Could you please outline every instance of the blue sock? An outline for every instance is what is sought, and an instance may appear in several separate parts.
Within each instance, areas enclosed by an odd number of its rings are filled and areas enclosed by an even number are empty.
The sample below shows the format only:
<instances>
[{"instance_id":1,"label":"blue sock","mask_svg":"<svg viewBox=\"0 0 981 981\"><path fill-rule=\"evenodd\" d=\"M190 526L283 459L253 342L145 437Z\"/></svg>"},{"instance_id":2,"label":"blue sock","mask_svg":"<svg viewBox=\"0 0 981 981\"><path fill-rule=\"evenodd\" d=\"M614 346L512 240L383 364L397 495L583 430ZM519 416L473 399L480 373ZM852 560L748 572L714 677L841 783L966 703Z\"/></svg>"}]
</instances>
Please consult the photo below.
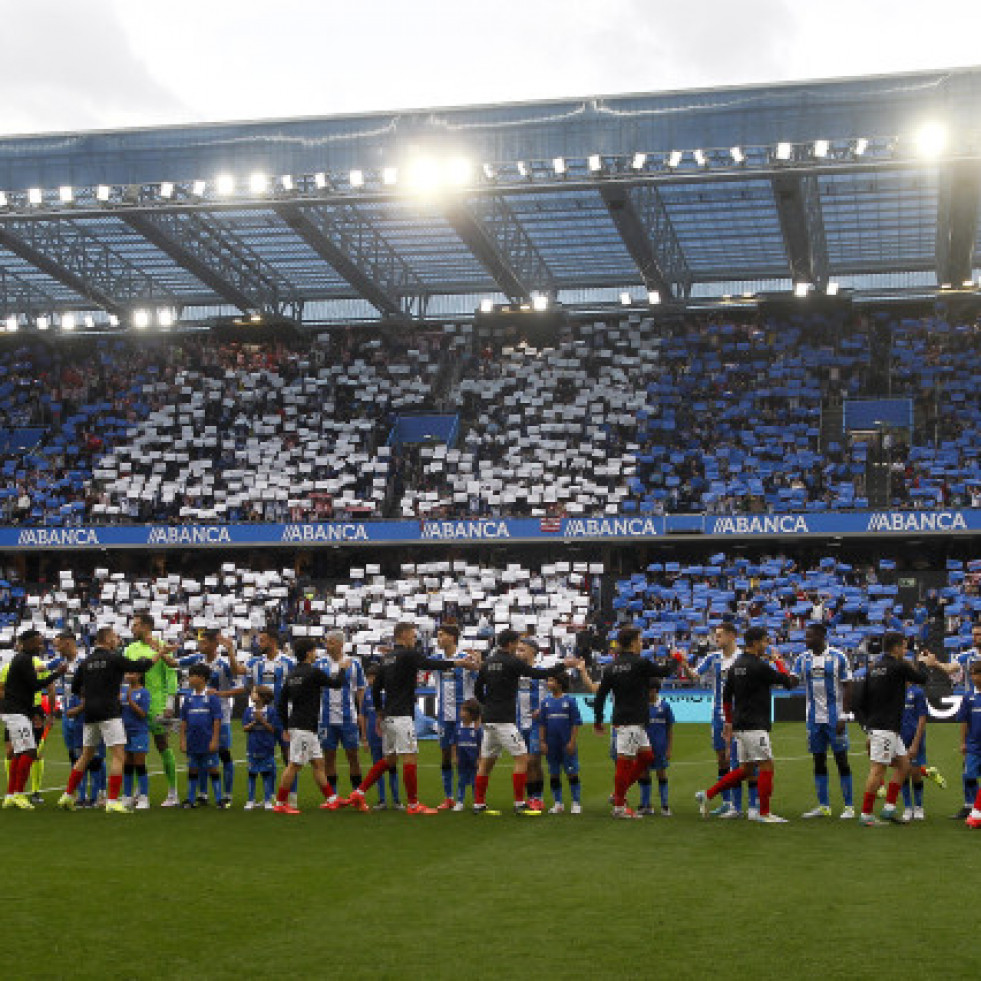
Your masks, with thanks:
<instances>
[{"instance_id":1,"label":"blue sock","mask_svg":"<svg viewBox=\"0 0 981 981\"><path fill-rule=\"evenodd\" d=\"M581 783L577 774L569 777L570 789L573 802L577 804L581 803Z\"/></svg>"},{"instance_id":2,"label":"blue sock","mask_svg":"<svg viewBox=\"0 0 981 981\"><path fill-rule=\"evenodd\" d=\"M721 793L722 799L725 804L731 804L732 800L732 796L731 789L724 789ZM720 780L725 777L729 770L721 767L718 771L718 779Z\"/></svg>"},{"instance_id":3,"label":"blue sock","mask_svg":"<svg viewBox=\"0 0 981 981\"><path fill-rule=\"evenodd\" d=\"M730 802L736 811L742 811L742 785L740 784L731 789L731 793Z\"/></svg>"},{"instance_id":4,"label":"blue sock","mask_svg":"<svg viewBox=\"0 0 981 981\"><path fill-rule=\"evenodd\" d=\"M451 798L453 794L453 770L451 764L443 764L441 770L442 782L444 793L444 798Z\"/></svg>"},{"instance_id":5,"label":"blue sock","mask_svg":"<svg viewBox=\"0 0 981 981\"><path fill-rule=\"evenodd\" d=\"M652 790L651 780L649 776L639 781L640 787L640 807L645 808L650 808L651 804Z\"/></svg>"},{"instance_id":6,"label":"blue sock","mask_svg":"<svg viewBox=\"0 0 981 981\"><path fill-rule=\"evenodd\" d=\"M393 803L397 805L400 803L399 780L397 770L390 770L388 774L389 784L391 792Z\"/></svg>"},{"instance_id":7,"label":"blue sock","mask_svg":"<svg viewBox=\"0 0 981 981\"><path fill-rule=\"evenodd\" d=\"M276 771L274 767L273 769L263 773L264 800L269 801L275 799L276 793Z\"/></svg>"},{"instance_id":8,"label":"blue sock","mask_svg":"<svg viewBox=\"0 0 981 981\"><path fill-rule=\"evenodd\" d=\"M132 771L124 770L123 779L123 795L127 797L132 797L133 775Z\"/></svg>"},{"instance_id":9,"label":"blue sock","mask_svg":"<svg viewBox=\"0 0 981 981\"><path fill-rule=\"evenodd\" d=\"M223 790L226 797L232 798L234 782L234 762L230 759L228 763L223 764Z\"/></svg>"},{"instance_id":10,"label":"blue sock","mask_svg":"<svg viewBox=\"0 0 981 981\"><path fill-rule=\"evenodd\" d=\"M137 774L138 787L140 795L148 798L149 794L149 776L144 766L142 771Z\"/></svg>"},{"instance_id":11,"label":"blue sock","mask_svg":"<svg viewBox=\"0 0 981 981\"><path fill-rule=\"evenodd\" d=\"M249 770L248 777L248 800L254 802L257 779L257 773Z\"/></svg>"},{"instance_id":12,"label":"blue sock","mask_svg":"<svg viewBox=\"0 0 981 981\"><path fill-rule=\"evenodd\" d=\"M975 797L977 793L978 781L964 776L963 781L965 806L972 807Z\"/></svg>"},{"instance_id":13,"label":"blue sock","mask_svg":"<svg viewBox=\"0 0 981 981\"><path fill-rule=\"evenodd\" d=\"M198 781L198 774L195 772L188 771L187 792L186 800L193 803L195 799Z\"/></svg>"},{"instance_id":14,"label":"blue sock","mask_svg":"<svg viewBox=\"0 0 981 981\"><path fill-rule=\"evenodd\" d=\"M290 793L297 794L298 790L298 776L294 778Z\"/></svg>"},{"instance_id":15,"label":"blue sock","mask_svg":"<svg viewBox=\"0 0 981 981\"><path fill-rule=\"evenodd\" d=\"M662 780L659 778L658 785L660 801L662 808L668 808L668 781L666 778Z\"/></svg>"},{"instance_id":16,"label":"blue sock","mask_svg":"<svg viewBox=\"0 0 981 981\"><path fill-rule=\"evenodd\" d=\"M902 786L902 794L904 806L908 809L912 807L912 793L910 781L907 779Z\"/></svg>"},{"instance_id":17,"label":"blue sock","mask_svg":"<svg viewBox=\"0 0 981 981\"><path fill-rule=\"evenodd\" d=\"M214 773L209 775L212 791L217 804L222 798L222 790L220 774Z\"/></svg>"},{"instance_id":18,"label":"blue sock","mask_svg":"<svg viewBox=\"0 0 981 981\"><path fill-rule=\"evenodd\" d=\"M922 781L921 782L913 784L914 803L916 807L922 808L923 804L924 790L924 785Z\"/></svg>"},{"instance_id":19,"label":"blue sock","mask_svg":"<svg viewBox=\"0 0 981 981\"><path fill-rule=\"evenodd\" d=\"M758 788L756 781L749 782L747 794L748 800L748 809L753 810L758 810L759 808Z\"/></svg>"},{"instance_id":20,"label":"blue sock","mask_svg":"<svg viewBox=\"0 0 981 981\"><path fill-rule=\"evenodd\" d=\"M841 789L844 805L851 807L853 804L853 778L851 773L840 778Z\"/></svg>"},{"instance_id":21,"label":"blue sock","mask_svg":"<svg viewBox=\"0 0 981 981\"><path fill-rule=\"evenodd\" d=\"M830 806L829 782L829 778L826 773L821 775L815 775L815 786L819 805L826 807Z\"/></svg>"}]
</instances>

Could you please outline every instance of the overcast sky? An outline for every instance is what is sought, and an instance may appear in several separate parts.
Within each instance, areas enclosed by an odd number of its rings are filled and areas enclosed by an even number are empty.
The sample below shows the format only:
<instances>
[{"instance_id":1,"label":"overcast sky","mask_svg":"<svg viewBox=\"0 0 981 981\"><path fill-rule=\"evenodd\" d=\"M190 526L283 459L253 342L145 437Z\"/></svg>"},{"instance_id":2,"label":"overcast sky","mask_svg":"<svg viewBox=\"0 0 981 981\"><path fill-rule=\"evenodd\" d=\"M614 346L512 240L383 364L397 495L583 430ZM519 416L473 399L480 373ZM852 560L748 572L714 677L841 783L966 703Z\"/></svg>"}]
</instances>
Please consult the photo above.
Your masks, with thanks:
<instances>
[{"instance_id":1,"label":"overcast sky","mask_svg":"<svg viewBox=\"0 0 981 981\"><path fill-rule=\"evenodd\" d=\"M169 0L0 0L0 134L310 115L507 101L878 73L970 65L981 61L981 0L695 0L498 0L493 4L440 0Z\"/></svg>"}]
</instances>

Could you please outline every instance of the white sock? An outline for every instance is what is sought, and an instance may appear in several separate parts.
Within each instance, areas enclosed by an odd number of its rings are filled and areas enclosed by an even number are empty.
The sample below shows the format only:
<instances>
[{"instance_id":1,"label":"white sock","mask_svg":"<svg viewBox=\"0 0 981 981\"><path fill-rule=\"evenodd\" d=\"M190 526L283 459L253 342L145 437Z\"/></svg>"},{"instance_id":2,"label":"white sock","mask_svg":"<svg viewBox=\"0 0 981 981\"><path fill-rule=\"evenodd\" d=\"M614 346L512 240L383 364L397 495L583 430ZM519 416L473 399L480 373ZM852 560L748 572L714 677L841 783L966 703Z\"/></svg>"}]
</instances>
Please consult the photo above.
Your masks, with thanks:
<instances>
[{"instance_id":1,"label":"white sock","mask_svg":"<svg viewBox=\"0 0 981 981\"><path fill-rule=\"evenodd\" d=\"M972 808L970 816L971 818L976 820L981 819L981 811L976 808Z\"/></svg>"}]
</instances>

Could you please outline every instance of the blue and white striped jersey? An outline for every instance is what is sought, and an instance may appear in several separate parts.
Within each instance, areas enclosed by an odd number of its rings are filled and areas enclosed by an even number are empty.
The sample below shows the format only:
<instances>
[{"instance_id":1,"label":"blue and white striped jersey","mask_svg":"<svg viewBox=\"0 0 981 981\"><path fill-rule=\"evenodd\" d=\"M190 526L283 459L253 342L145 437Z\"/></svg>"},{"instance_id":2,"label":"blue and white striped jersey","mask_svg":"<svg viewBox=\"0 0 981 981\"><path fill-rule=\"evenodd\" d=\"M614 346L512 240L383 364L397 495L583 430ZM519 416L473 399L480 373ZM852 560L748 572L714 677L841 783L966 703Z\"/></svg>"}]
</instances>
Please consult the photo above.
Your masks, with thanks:
<instances>
[{"instance_id":1,"label":"blue and white striped jersey","mask_svg":"<svg viewBox=\"0 0 981 981\"><path fill-rule=\"evenodd\" d=\"M974 648L961 652L956 659L961 666L963 673L961 680L965 690L965 694L971 695L975 693L975 688L972 680L970 668L972 663L981 658L981 652Z\"/></svg>"},{"instance_id":2,"label":"blue and white striped jersey","mask_svg":"<svg viewBox=\"0 0 981 981\"><path fill-rule=\"evenodd\" d=\"M323 688L320 722L321 727L332 725L356 725L358 718L357 692L364 691L366 685L364 672L360 659L351 658L351 663L346 670L344 686L338 689ZM337 664L329 657L325 656L317 659L313 664L332 677L337 674Z\"/></svg>"},{"instance_id":3,"label":"blue and white striped jersey","mask_svg":"<svg viewBox=\"0 0 981 981\"><path fill-rule=\"evenodd\" d=\"M275 657L271 659L261 655L251 658L246 664L248 676L251 680L253 685L269 687L274 693L274 704L278 702L280 691L289 673L295 665L294 659L279 651Z\"/></svg>"},{"instance_id":4,"label":"blue and white striped jersey","mask_svg":"<svg viewBox=\"0 0 981 981\"><path fill-rule=\"evenodd\" d=\"M845 655L840 649L828 647L821 655L809 651L798 658L792 672L799 677L805 690L806 708L806 720L809 725L826 725L836 726L843 709L843 698L842 685L853 678Z\"/></svg>"},{"instance_id":5,"label":"blue and white striped jersey","mask_svg":"<svg viewBox=\"0 0 981 981\"><path fill-rule=\"evenodd\" d=\"M474 687L478 672L461 667L447 671L437 672L437 721L441 723L459 722L461 704L474 697Z\"/></svg>"},{"instance_id":6,"label":"blue and white striped jersey","mask_svg":"<svg viewBox=\"0 0 981 981\"><path fill-rule=\"evenodd\" d=\"M733 655L726 657L721 649L713 650L702 658L695 666L696 673L701 677L711 676L709 680L713 689L713 720L722 723L724 719L722 694L726 674L729 669L742 654L742 649L736 646Z\"/></svg>"},{"instance_id":7,"label":"blue and white striped jersey","mask_svg":"<svg viewBox=\"0 0 981 981\"><path fill-rule=\"evenodd\" d=\"M540 706L543 697L547 697L547 689L541 680L521 677L516 698L516 721L518 729L523 732L538 724L535 716Z\"/></svg>"}]
</instances>

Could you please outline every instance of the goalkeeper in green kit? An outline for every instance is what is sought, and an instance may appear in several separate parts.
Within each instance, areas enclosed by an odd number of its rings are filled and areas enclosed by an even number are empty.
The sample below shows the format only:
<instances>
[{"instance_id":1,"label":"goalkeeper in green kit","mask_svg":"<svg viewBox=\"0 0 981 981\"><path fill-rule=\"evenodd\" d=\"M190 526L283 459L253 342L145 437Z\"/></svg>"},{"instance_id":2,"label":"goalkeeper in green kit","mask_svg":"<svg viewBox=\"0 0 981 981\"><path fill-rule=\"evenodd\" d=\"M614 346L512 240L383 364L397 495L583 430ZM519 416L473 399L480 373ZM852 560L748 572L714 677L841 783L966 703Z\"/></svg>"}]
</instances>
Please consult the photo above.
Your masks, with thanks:
<instances>
[{"instance_id":1,"label":"goalkeeper in green kit","mask_svg":"<svg viewBox=\"0 0 981 981\"><path fill-rule=\"evenodd\" d=\"M178 688L178 672L161 658L145 675L144 683L151 697L147 719L149 731L159 752L168 787L167 798L162 802L163 807L179 807L175 756L168 743L168 731L171 724L177 718L175 702ZM152 658L158 650L168 656L172 647L152 635L154 620L150 614L138 613L132 618L131 629L134 640L125 650L126 658L135 659L147 657ZM165 658L173 665L172 658Z\"/></svg>"}]
</instances>

